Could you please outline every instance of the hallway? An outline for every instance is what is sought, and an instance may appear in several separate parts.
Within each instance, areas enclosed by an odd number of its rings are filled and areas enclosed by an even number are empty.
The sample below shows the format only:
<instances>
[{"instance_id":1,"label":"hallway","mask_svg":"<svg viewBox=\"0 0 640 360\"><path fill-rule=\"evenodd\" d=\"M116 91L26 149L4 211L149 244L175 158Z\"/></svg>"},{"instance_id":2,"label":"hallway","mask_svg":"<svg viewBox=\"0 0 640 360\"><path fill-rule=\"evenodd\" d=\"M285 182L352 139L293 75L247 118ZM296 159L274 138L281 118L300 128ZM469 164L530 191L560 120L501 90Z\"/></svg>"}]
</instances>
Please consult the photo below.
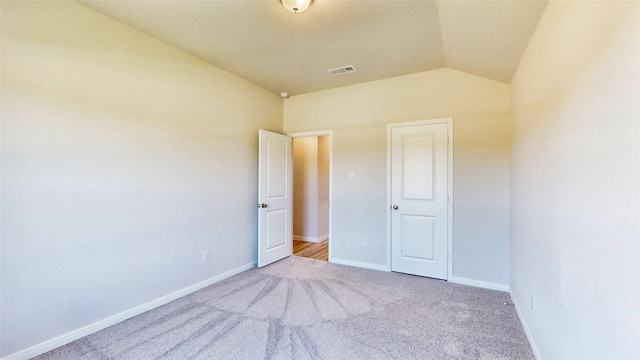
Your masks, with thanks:
<instances>
[{"instance_id":1,"label":"hallway","mask_svg":"<svg viewBox=\"0 0 640 360\"><path fill-rule=\"evenodd\" d=\"M328 245L329 239L318 243L309 242L298 240L293 240L293 252L294 256L297 256L314 259L328 261Z\"/></svg>"}]
</instances>

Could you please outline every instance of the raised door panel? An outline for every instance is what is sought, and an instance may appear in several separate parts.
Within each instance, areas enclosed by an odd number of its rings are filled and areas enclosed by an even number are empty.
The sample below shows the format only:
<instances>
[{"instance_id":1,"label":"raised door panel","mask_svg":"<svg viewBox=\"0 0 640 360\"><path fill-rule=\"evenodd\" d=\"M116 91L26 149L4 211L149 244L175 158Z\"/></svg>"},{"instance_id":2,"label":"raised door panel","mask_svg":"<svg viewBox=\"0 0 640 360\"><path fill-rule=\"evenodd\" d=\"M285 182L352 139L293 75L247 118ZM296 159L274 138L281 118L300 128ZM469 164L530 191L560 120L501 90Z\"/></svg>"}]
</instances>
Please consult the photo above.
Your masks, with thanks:
<instances>
[{"instance_id":1,"label":"raised door panel","mask_svg":"<svg viewBox=\"0 0 640 360\"><path fill-rule=\"evenodd\" d=\"M405 135L401 137L402 150L401 159L402 199L407 200L429 200L433 199L434 170L434 141L433 134L422 134L418 135Z\"/></svg>"}]
</instances>

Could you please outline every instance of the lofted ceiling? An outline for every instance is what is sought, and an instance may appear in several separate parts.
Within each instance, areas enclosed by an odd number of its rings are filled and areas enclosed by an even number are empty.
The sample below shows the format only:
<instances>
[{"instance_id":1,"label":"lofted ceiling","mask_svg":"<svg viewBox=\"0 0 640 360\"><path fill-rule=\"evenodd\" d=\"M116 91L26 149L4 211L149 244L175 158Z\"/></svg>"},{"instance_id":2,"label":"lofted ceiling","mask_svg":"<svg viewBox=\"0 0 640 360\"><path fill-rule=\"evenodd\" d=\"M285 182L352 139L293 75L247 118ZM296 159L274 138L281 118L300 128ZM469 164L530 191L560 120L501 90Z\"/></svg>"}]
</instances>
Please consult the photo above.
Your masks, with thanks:
<instances>
[{"instance_id":1,"label":"lofted ceiling","mask_svg":"<svg viewBox=\"0 0 640 360\"><path fill-rule=\"evenodd\" d=\"M275 93L285 91L295 95L446 67L509 84L546 5L547 1L485 1L329 0L315 0L306 12L296 14L290 13L276 0L239 0L91 1L86 0L81 3L145 33ZM357 72L333 77L326 70L353 64Z\"/></svg>"}]
</instances>

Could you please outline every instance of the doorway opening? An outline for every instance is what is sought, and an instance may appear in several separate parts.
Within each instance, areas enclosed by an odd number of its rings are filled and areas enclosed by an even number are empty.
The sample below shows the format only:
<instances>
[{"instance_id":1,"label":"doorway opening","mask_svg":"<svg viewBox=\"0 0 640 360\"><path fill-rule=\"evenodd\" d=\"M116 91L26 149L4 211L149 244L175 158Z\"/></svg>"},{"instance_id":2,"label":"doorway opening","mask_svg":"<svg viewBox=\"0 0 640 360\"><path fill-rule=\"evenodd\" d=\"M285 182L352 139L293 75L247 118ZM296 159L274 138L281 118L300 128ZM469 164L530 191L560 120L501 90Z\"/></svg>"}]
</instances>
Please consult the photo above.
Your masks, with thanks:
<instances>
[{"instance_id":1,"label":"doorway opening","mask_svg":"<svg viewBox=\"0 0 640 360\"><path fill-rule=\"evenodd\" d=\"M293 255L327 261L330 261L330 209L331 147L331 132L291 134L293 140Z\"/></svg>"}]
</instances>

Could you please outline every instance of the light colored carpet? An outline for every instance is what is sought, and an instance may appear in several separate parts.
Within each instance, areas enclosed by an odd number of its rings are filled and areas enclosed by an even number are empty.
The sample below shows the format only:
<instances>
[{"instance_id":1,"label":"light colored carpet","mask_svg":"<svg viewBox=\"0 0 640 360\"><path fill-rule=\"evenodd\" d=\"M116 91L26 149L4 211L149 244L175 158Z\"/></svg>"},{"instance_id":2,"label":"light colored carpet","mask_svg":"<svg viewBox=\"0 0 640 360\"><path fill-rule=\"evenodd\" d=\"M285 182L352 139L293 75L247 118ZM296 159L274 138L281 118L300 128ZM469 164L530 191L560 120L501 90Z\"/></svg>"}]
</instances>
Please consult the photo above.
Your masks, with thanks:
<instances>
[{"instance_id":1,"label":"light colored carpet","mask_svg":"<svg viewBox=\"0 0 640 360\"><path fill-rule=\"evenodd\" d=\"M349 267L306 258L291 257L261 269L253 269L42 355L38 359L350 359L533 359L533 355L513 306L507 293L459 285L421 277Z\"/></svg>"}]
</instances>

